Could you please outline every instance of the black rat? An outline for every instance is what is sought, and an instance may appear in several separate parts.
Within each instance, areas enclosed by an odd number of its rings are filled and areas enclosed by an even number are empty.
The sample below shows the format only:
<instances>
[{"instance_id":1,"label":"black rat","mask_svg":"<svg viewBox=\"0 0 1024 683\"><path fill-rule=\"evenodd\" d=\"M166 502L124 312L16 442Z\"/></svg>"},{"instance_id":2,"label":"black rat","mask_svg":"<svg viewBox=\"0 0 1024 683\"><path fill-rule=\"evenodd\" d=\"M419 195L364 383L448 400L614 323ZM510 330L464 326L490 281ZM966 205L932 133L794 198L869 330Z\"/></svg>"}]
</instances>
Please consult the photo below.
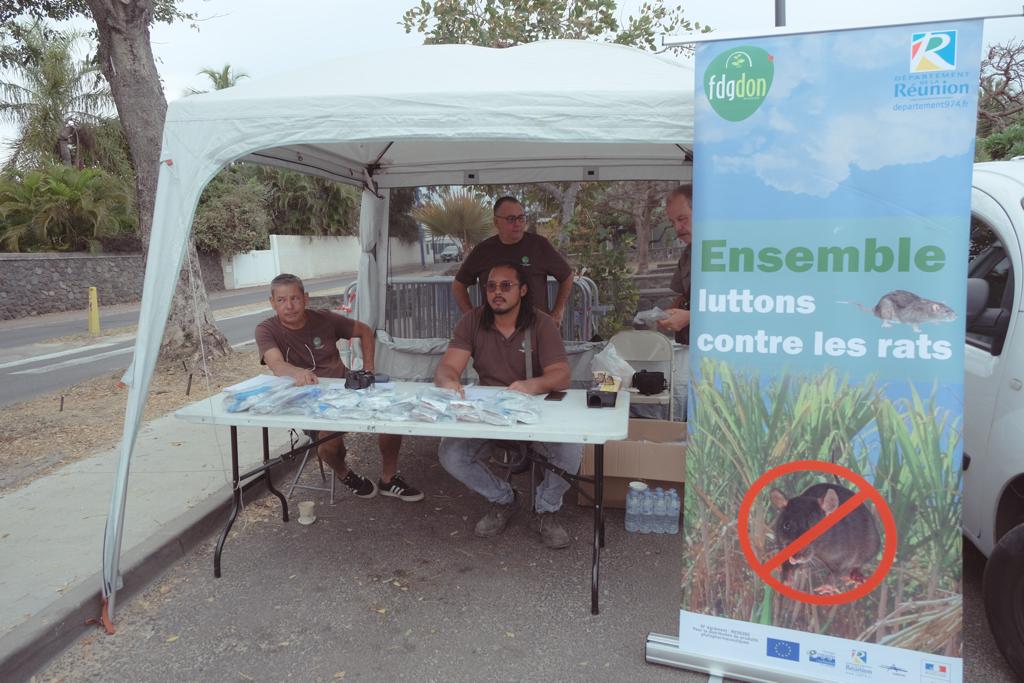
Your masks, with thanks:
<instances>
[{"instance_id":1,"label":"black rat","mask_svg":"<svg viewBox=\"0 0 1024 683\"><path fill-rule=\"evenodd\" d=\"M905 290L894 290L882 296L872 309L857 302L849 301L842 301L837 303L852 303L861 309L874 315L883 321L883 327L891 327L892 322L910 324L915 332L920 332L919 325L923 323L952 321L956 319L956 313L944 303L923 298L912 292Z\"/></svg>"},{"instance_id":2,"label":"black rat","mask_svg":"<svg viewBox=\"0 0 1024 683\"><path fill-rule=\"evenodd\" d=\"M814 589L818 593L837 593L842 591L836 584L841 582L858 586L866 580L860 569L876 557L880 548L880 537L873 517L865 504L861 504L806 547L785 561L781 567L781 581L789 586L800 565L817 560L830 571L830 583ZM813 485L798 496L789 499L777 488L770 491L771 502L780 512L775 524L775 535L780 548L787 546L853 496L853 492L837 484L823 483Z\"/></svg>"}]
</instances>

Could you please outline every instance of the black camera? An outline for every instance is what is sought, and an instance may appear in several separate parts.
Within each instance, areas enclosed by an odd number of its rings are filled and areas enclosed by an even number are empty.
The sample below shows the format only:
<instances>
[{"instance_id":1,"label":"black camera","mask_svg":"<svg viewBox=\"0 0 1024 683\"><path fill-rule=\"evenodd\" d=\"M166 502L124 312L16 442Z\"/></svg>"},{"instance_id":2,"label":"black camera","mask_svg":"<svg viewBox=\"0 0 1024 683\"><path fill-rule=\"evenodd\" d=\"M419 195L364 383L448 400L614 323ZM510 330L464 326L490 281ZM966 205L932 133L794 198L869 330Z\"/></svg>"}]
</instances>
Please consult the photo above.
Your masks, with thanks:
<instances>
[{"instance_id":1,"label":"black camera","mask_svg":"<svg viewBox=\"0 0 1024 683\"><path fill-rule=\"evenodd\" d=\"M664 373L645 370L641 370L633 375L631 384L641 395L651 395L660 394L668 388L668 384L665 378Z\"/></svg>"},{"instance_id":2,"label":"black camera","mask_svg":"<svg viewBox=\"0 0 1024 683\"><path fill-rule=\"evenodd\" d=\"M345 380L345 388L358 390L367 389L375 383L375 377L373 373L361 370L350 370L346 373Z\"/></svg>"}]
</instances>

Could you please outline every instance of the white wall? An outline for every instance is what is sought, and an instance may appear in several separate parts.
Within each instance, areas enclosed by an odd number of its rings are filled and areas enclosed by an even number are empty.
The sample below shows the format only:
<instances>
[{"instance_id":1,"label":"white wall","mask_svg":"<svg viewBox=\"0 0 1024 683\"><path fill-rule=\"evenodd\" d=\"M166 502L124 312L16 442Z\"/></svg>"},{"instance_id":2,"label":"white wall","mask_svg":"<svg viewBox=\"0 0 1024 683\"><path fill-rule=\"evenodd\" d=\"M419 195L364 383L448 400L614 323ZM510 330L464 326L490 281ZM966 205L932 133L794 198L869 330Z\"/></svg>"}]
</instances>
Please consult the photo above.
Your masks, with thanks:
<instances>
[{"instance_id":1,"label":"white wall","mask_svg":"<svg viewBox=\"0 0 1024 683\"><path fill-rule=\"evenodd\" d=\"M357 272L360 252L358 238L354 236L334 237L315 237L284 235L270 235L271 249L240 254L223 261L225 288L230 289L267 284L279 273L291 273L303 279L309 279ZM393 268L420 264L419 243L406 244L392 237L390 241L390 266Z\"/></svg>"},{"instance_id":2,"label":"white wall","mask_svg":"<svg viewBox=\"0 0 1024 683\"><path fill-rule=\"evenodd\" d=\"M255 250L249 252L222 259L222 267L226 289L233 289L269 283L274 276L267 277L267 273L274 273L276 263L273 252L269 250Z\"/></svg>"}]
</instances>

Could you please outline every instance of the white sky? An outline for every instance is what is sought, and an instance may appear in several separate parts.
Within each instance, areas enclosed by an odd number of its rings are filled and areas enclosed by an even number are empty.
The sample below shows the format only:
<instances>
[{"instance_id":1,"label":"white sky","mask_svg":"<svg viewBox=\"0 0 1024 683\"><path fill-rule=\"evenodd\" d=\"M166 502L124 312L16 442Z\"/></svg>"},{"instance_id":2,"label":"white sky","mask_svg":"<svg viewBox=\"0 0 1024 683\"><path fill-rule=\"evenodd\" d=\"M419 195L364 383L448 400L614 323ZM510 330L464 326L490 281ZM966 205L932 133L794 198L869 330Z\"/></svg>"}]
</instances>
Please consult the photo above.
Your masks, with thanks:
<instances>
[{"instance_id":1,"label":"white sky","mask_svg":"<svg viewBox=\"0 0 1024 683\"><path fill-rule=\"evenodd\" d=\"M207 89L208 81L196 74L205 67L220 69L226 62L253 78L288 71L349 54L420 44L423 36L405 33L399 22L403 12L419 0L186 0L181 7L200 16L198 31L185 24L157 25L152 32L153 47L168 99L178 99L187 88ZM853 3L836 0L787 0L787 26L794 28L832 28L1016 13L1014 18L985 21L985 45L1024 36L1021 0L972 0L969 11L964 0L859 0ZM681 3L689 19L707 23L723 34L754 33L771 29L774 22L774 0L669 0L668 4ZM621 19L638 8L643 0L619 0ZM0 127L0 137L7 138L15 132L8 127Z\"/></svg>"},{"instance_id":2,"label":"white sky","mask_svg":"<svg viewBox=\"0 0 1024 683\"><path fill-rule=\"evenodd\" d=\"M395 46L409 46L423 42L419 34L406 34L399 23L402 13L419 0L186 0L183 7L204 17L198 32L184 25L155 27L152 41L169 100L177 98L188 87L204 87L204 79L195 75L203 67L219 68L226 63L255 77L288 71L340 56ZM831 28L1002 14L1018 14L1015 18L986 21L985 44L1005 41L1019 35L1024 40L1024 17L1020 0L866 0L843 2L837 0L788 0L786 9L788 26L795 28ZM774 0L669 0L668 4L681 3L687 16L728 34L770 30L774 22ZM618 3L623 18L640 5L641 0L623 0Z\"/></svg>"}]
</instances>

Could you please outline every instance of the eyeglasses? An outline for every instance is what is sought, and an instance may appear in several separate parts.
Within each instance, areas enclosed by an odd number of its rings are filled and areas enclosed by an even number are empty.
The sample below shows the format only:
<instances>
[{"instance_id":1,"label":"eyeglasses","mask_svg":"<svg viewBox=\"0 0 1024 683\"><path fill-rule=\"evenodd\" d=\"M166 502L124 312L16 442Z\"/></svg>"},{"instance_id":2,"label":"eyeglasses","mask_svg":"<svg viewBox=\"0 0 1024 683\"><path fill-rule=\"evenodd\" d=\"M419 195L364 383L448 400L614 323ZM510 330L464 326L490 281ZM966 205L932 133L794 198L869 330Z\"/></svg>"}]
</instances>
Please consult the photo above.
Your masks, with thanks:
<instances>
[{"instance_id":1,"label":"eyeglasses","mask_svg":"<svg viewBox=\"0 0 1024 683\"><path fill-rule=\"evenodd\" d=\"M499 282L491 281L487 281L485 287L488 292L492 293L500 289L501 292L509 292L513 286L516 286L520 283L506 280Z\"/></svg>"},{"instance_id":2,"label":"eyeglasses","mask_svg":"<svg viewBox=\"0 0 1024 683\"><path fill-rule=\"evenodd\" d=\"M511 224L520 223L525 223L527 220L527 214L518 214L520 215L496 216L496 217L504 220Z\"/></svg>"}]
</instances>

